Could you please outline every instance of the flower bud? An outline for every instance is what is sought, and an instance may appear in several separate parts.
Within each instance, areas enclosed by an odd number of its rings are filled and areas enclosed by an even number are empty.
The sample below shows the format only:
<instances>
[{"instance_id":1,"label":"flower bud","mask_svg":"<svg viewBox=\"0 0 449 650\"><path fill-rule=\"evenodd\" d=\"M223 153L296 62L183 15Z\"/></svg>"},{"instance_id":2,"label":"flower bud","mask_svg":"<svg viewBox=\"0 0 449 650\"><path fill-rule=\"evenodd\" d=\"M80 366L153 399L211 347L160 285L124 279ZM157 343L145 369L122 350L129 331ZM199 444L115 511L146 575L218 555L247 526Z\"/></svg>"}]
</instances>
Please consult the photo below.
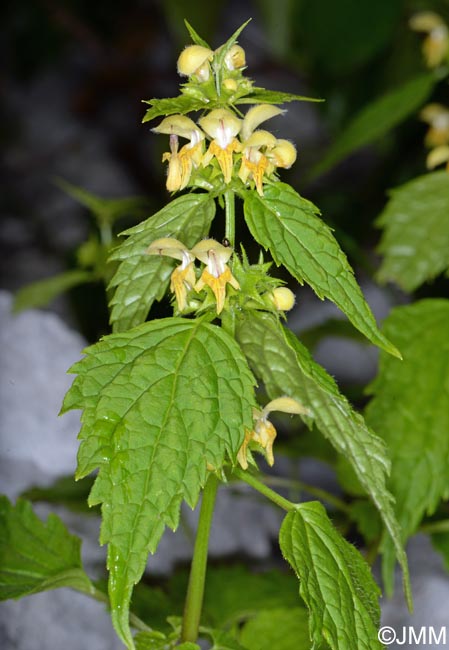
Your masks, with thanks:
<instances>
[{"instance_id":1,"label":"flower bud","mask_svg":"<svg viewBox=\"0 0 449 650\"><path fill-rule=\"evenodd\" d=\"M178 59L177 65L178 73L182 76L189 76L193 74L197 74L203 82L209 77L209 61L211 61L213 57L213 52L207 48L197 45L192 45L186 47L181 53Z\"/></svg>"},{"instance_id":2,"label":"flower bud","mask_svg":"<svg viewBox=\"0 0 449 650\"><path fill-rule=\"evenodd\" d=\"M270 299L273 304L277 310L282 311L288 311L292 309L295 303L295 296L291 290L286 287L277 287L272 291L270 295Z\"/></svg>"},{"instance_id":3,"label":"flower bud","mask_svg":"<svg viewBox=\"0 0 449 650\"><path fill-rule=\"evenodd\" d=\"M225 56L225 64L228 70L233 70L241 68L245 66L246 62L245 51L240 45L234 44L230 48Z\"/></svg>"},{"instance_id":4,"label":"flower bud","mask_svg":"<svg viewBox=\"0 0 449 650\"><path fill-rule=\"evenodd\" d=\"M288 169L292 166L295 161L297 156L295 147L292 143L287 140L282 139L278 139L276 145L272 151L270 157L277 167Z\"/></svg>"},{"instance_id":5,"label":"flower bud","mask_svg":"<svg viewBox=\"0 0 449 650\"><path fill-rule=\"evenodd\" d=\"M225 89L232 92L237 90L238 86L237 81L233 79L229 78L223 81L223 85Z\"/></svg>"}]
</instances>

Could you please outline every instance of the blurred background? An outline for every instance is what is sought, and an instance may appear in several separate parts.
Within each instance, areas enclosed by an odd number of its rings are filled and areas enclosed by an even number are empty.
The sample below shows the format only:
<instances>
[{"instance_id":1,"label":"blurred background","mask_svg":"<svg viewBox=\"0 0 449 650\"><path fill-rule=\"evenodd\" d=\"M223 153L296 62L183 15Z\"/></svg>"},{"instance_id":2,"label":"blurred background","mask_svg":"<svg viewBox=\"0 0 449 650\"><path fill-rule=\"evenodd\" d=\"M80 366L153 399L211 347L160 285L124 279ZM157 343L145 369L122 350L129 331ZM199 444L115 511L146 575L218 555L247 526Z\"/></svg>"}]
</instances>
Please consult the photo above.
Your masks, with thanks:
<instances>
[{"instance_id":1,"label":"blurred background","mask_svg":"<svg viewBox=\"0 0 449 650\"><path fill-rule=\"evenodd\" d=\"M75 268L79 264L80 244L95 237L96 224L90 212L59 185L61 179L103 198L143 197L140 206L124 211L114 228L116 233L160 208L168 200L161 154L167 148L166 138L151 133L152 124L141 124L146 107L141 100L178 95L179 79L175 68L180 50L190 41L182 19L186 18L215 49L246 19L253 18L239 39L247 54L248 74L257 85L325 99L324 103L291 103L285 118L276 122L278 136L293 140L298 148L298 162L283 178L319 206L356 268L370 276L376 265L372 252L379 236L372 223L386 201L386 190L425 171L424 126L414 115L371 145L317 174L317 166L336 137L364 106L424 71L420 36L409 29L407 20L416 11L430 8L449 20L449 0L247 0L202 2L174 0L91 1L85 0L21 0L2 4L1 125L3 191L1 197L0 269L1 287L13 291L33 281ZM108 330L104 284L94 282L76 287L50 305L91 341ZM444 101L448 89L439 87L432 99ZM437 282L425 292L440 292ZM80 254L89 259L89 248Z\"/></svg>"}]
</instances>

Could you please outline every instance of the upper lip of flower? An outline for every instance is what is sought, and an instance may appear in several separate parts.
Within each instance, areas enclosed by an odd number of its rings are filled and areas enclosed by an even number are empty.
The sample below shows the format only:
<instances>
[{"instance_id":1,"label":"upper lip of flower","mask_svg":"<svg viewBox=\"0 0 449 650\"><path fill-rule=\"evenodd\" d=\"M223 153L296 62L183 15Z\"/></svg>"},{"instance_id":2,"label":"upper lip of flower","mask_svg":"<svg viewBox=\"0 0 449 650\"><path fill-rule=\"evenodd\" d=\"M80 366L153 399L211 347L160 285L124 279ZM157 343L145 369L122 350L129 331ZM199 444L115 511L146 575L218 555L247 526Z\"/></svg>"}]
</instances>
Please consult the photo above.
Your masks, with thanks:
<instances>
[{"instance_id":1,"label":"upper lip of flower","mask_svg":"<svg viewBox=\"0 0 449 650\"><path fill-rule=\"evenodd\" d=\"M227 148L241 129L242 120L229 110L225 109L215 109L199 120L199 123L203 129L211 138L217 142L222 149Z\"/></svg>"}]
</instances>

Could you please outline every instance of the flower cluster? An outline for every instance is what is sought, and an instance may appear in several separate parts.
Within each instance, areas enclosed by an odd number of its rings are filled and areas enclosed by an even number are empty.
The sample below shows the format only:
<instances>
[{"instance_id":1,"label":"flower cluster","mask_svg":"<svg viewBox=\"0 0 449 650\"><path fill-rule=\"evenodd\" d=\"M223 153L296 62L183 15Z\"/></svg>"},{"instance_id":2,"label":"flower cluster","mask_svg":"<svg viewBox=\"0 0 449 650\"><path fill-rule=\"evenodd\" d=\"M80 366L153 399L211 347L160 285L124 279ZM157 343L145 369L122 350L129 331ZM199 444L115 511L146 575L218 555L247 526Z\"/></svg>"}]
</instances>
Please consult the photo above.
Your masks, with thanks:
<instances>
[{"instance_id":1,"label":"flower cluster","mask_svg":"<svg viewBox=\"0 0 449 650\"><path fill-rule=\"evenodd\" d=\"M289 168L296 161L296 149L290 141L276 138L272 133L258 128L261 123L285 112L272 104L258 104L249 109L245 115L238 114L233 107L233 96L243 87L246 93L252 84L241 75L245 64L245 52L239 45L234 44L227 50L222 62L220 58L220 47L216 52L199 45L192 45L184 49L178 60L178 73L190 77L183 89L184 95L203 93L205 104L217 98L213 96L218 82L222 91L220 107L211 109L198 120L198 124L185 115L175 114L165 118L153 131L170 136L170 151L163 154L162 162L168 162L167 189L171 192L182 190L190 183L195 184L194 171L211 166L220 171L225 184L229 184L233 177L238 177L245 185L252 181L259 194L263 195L263 182L270 177L277 168ZM179 137L189 141L179 149Z\"/></svg>"},{"instance_id":2,"label":"flower cluster","mask_svg":"<svg viewBox=\"0 0 449 650\"><path fill-rule=\"evenodd\" d=\"M254 444L262 449L265 455L267 462L271 467L274 463L273 446L277 433L275 427L268 419L270 412L274 411L278 411L290 414L295 414L310 415L310 411L296 400L288 397L281 397L271 401L265 406L263 410L253 409L254 428L250 431L246 431L244 441L237 455L237 460L243 469L247 469L248 465L248 457L252 460L250 449L250 445Z\"/></svg>"},{"instance_id":3,"label":"flower cluster","mask_svg":"<svg viewBox=\"0 0 449 650\"><path fill-rule=\"evenodd\" d=\"M449 109L442 105L435 103L431 103L423 108L420 114L421 119L429 125L425 140L425 145L431 149L427 157L427 168L432 169L444 163L447 163L447 168L449 172Z\"/></svg>"},{"instance_id":4,"label":"flower cluster","mask_svg":"<svg viewBox=\"0 0 449 650\"><path fill-rule=\"evenodd\" d=\"M174 238L162 238L152 242L145 252L150 255L158 255L170 257L181 261L180 265L175 268L171 276L170 289L175 295L179 311L184 311L188 305L187 298L190 291L199 292L207 286L212 290L216 301L216 311L218 315L223 311L226 295L226 285L230 284L236 291L241 287L227 264L233 252L232 247L226 247L212 239L206 239L199 242L190 250L181 242ZM204 268L198 280L195 271L194 262L195 258L205 264Z\"/></svg>"},{"instance_id":5,"label":"flower cluster","mask_svg":"<svg viewBox=\"0 0 449 650\"><path fill-rule=\"evenodd\" d=\"M168 161L167 189L172 192L184 189L192 179L192 173L195 169L204 168L216 162L223 176L224 183L229 184L232 179L235 162L240 166L236 174L244 184L253 181L259 194L263 196L263 181L271 176L276 168L290 168L296 159L296 149L290 141L276 138L271 132L257 128L262 122L285 112L274 105L260 104L250 108L243 119L228 109L214 109L201 118L198 125L191 119L183 115L173 115L164 119L153 131L170 136L170 151L163 154L163 162ZM179 137L190 141L179 149ZM208 147L205 146L206 137L209 141Z\"/></svg>"},{"instance_id":6,"label":"flower cluster","mask_svg":"<svg viewBox=\"0 0 449 650\"><path fill-rule=\"evenodd\" d=\"M449 31L447 25L438 14L430 11L416 13L410 20L410 27L415 31L427 33L422 46L424 57L429 68L434 68L440 65L447 57L449 53Z\"/></svg>"}]
</instances>

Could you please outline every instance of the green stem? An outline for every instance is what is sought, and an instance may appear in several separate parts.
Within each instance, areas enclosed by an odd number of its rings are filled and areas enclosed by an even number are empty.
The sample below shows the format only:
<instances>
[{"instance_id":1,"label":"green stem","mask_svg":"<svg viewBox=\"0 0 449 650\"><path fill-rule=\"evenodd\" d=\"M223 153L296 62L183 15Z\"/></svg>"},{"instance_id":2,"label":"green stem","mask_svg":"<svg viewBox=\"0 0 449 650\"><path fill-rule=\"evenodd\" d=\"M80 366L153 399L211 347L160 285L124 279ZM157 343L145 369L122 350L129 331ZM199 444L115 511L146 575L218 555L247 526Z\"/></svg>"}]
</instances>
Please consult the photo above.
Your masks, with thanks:
<instances>
[{"instance_id":1,"label":"green stem","mask_svg":"<svg viewBox=\"0 0 449 650\"><path fill-rule=\"evenodd\" d=\"M182 625L182 641L197 642L203 600L205 579L206 575L209 536L213 515L216 495L219 482L215 475L211 473L204 489L191 567Z\"/></svg>"},{"instance_id":2,"label":"green stem","mask_svg":"<svg viewBox=\"0 0 449 650\"><path fill-rule=\"evenodd\" d=\"M232 471L233 475L245 482L255 489L284 510L289 511L295 508L295 504L272 490L253 475L246 471L240 469L236 467Z\"/></svg>"},{"instance_id":3,"label":"green stem","mask_svg":"<svg viewBox=\"0 0 449 650\"><path fill-rule=\"evenodd\" d=\"M235 193L231 190L226 190L224 194L225 204L225 237L233 248L235 245Z\"/></svg>"}]
</instances>

